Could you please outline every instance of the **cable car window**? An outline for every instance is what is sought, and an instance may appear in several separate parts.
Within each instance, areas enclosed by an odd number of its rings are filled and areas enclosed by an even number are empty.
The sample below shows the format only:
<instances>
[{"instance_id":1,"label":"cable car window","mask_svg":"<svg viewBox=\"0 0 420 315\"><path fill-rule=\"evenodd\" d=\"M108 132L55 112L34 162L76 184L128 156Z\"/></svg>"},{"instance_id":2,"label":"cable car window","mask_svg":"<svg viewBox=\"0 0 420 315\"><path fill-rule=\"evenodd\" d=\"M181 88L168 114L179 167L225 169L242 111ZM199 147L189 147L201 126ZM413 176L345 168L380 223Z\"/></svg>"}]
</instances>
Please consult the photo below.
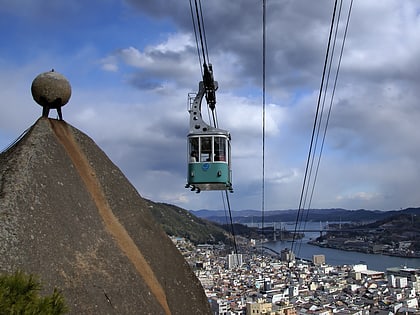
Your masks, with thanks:
<instances>
[{"instance_id":1,"label":"cable car window","mask_svg":"<svg viewBox=\"0 0 420 315\"><path fill-rule=\"evenodd\" d=\"M214 139L215 145L214 143L215 153L214 160L217 161L226 161L226 155L227 157L226 150L226 139L223 137L215 137Z\"/></svg>"},{"instance_id":2,"label":"cable car window","mask_svg":"<svg viewBox=\"0 0 420 315\"><path fill-rule=\"evenodd\" d=\"M200 158L200 162L208 162L212 161L212 137L202 137L200 138L201 142Z\"/></svg>"},{"instance_id":3,"label":"cable car window","mask_svg":"<svg viewBox=\"0 0 420 315\"><path fill-rule=\"evenodd\" d=\"M190 138L189 145L189 162L198 162L199 143L199 138Z\"/></svg>"},{"instance_id":4,"label":"cable car window","mask_svg":"<svg viewBox=\"0 0 420 315\"><path fill-rule=\"evenodd\" d=\"M230 166L231 163L231 145L229 141L228 140L227 155L227 161Z\"/></svg>"}]
</instances>

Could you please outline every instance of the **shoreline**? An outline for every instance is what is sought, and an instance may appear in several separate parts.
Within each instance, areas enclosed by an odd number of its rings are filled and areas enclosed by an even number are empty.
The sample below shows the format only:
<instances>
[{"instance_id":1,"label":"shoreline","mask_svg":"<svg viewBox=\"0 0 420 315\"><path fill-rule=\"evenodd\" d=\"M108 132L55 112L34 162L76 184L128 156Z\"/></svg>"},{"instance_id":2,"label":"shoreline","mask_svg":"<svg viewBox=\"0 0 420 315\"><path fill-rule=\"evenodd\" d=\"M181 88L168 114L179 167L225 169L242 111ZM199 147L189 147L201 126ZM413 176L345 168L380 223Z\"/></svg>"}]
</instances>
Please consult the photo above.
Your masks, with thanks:
<instances>
[{"instance_id":1,"label":"shoreline","mask_svg":"<svg viewBox=\"0 0 420 315\"><path fill-rule=\"evenodd\" d=\"M397 253L386 252L386 251L375 252L366 248L365 250L354 248L348 248L344 246L343 247L339 246L334 246L330 244L320 244L319 242L313 241L308 241L307 244L323 248L327 248L346 251L349 252L355 252L368 254L377 255L383 255L387 256L403 258L407 258L420 259L420 255L405 255Z\"/></svg>"}]
</instances>

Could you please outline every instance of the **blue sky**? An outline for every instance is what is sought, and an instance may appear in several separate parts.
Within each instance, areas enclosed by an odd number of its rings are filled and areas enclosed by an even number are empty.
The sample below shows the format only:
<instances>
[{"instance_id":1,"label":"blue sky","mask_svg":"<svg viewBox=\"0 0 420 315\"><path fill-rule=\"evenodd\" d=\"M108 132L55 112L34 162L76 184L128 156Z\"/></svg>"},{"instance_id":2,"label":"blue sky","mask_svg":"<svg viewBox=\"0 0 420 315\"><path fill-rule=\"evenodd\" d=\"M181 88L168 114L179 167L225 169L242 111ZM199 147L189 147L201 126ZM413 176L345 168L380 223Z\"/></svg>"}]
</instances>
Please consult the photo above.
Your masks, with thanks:
<instances>
[{"instance_id":1,"label":"blue sky","mask_svg":"<svg viewBox=\"0 0 420 315\"><path fill-rule=\"evenodd\" d=\"M3 41L0 50L0 80L2 100L0 104L0 147L4 148L40 117L42 109L33 101L30 91L31 82L40 73L54 69L68 78L72 86L72 97L63 110L64 120L90 136L125 174L142 196L155 201L171 203L187 209L223 209L220 192L193 193L184 188L186 173L186 137L188 130L187 93L197 91L200 74L188 0L104 0L98 1L0 0L0 34ZM387 210L420 205L419 185L420 135L418 131L420 87L420 22L418 1L355 0L323 154L312 201L312 208L380 209ZM267 72L265 210L298 208L321 76L333 4L332 0L309 1L267 0ZM262 167L261 56L262 0L221 1L215 0L202 3L210 58L219 87L217 108L220 128L229 129L232 135L234 194L229 196L233 210L261 208ZM344 18L350 2L343 0ZM341 39L344 26L343 21L338 30Z\"/></svg>"}]
</instances>

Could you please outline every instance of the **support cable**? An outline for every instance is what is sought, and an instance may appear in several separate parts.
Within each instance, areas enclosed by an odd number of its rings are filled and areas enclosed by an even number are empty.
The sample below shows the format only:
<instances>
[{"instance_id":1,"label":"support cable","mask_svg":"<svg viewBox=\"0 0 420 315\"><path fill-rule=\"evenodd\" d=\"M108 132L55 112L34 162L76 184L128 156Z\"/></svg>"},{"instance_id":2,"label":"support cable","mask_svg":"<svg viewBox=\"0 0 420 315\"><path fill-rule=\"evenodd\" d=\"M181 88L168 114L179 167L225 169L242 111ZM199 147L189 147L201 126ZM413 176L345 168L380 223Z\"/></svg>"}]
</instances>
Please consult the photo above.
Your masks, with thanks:
<instances>
[{"instance_id":1,"label":"support cable","mask_svg":"<svg viewBox=\"0 0 420 315\"><path fill-rule=\"evenodd\" d=\"M211 112L212 112L212 116L213 126L216 128L218 128L218 122L216 110L216 106Z\"/></svg>"},{"instance_id":2,"label":"support cable","mask_svg":"<svg viewBox=\"0 0 420 315\"><path fill-rule=\"evenodd\" d=\"M212 111L209 106L207 106L207 110L208 120L212 126L213 127L218 128L218 122L216 106Z\"/></svg>"},{"instance_id":3,"label":"support cable","mask_svg":"<svg viewBox=\"0 0 420 315\"><path fill-rule=\"evenodd\" d=\"M236 239L236 235L234 229L233 221L232 217L232 213L230 204L229 195L227 190L225 190L225 195L226 201L228 208L230 220L230 223L232 231L233 242L234 246L234 251L237 257L237 261L239 264L239 257Z\"/></svg>"},{"instance_id":4,"label":"support cable","mask_svg":"<svg viewBox=\"0 0 420 315\"><path fill-rule=\"evenodd\" d=\"M308 175L310 162L312 154L318 118L320 107L322 92L324 84L326 70L331 42L332 35L337 6L337 0L335 0L334 8L332 16L331 24L326 54L325 53L325 58L322 77L321 82L320 91L318 97L316 112L313 126L312 133L308 155L305 170L303 183L301 191L299 206L296 218L295 227L291 247L291 251L293 251L294 246L296 239L297 232L298 226L301 221L301 216L303 215L302 210L302 205L307 184Z\"/></svg>"},{"instance_id":5,"label":"support cable","mask_svg":"<svg viewBox=\"0 0 420 315\"><path fill-rule=\"evenodd\" d=\"M331 113L334 98L340 69L341 68L341 64L344 48L345 43L347 35L348 29L351 13L352 8L353 0L351 0L347 17L346 24L344 32L343 39L341 46L339 58L337 67L334 80L334 84L332 90L329 107L328 111L324 130L321 145L320 152L318 157L317 168L316 166L315 176L308 207L309 209L311 204L313 196L315 184L317 176L319 169L320 162L324 146Z\"/></svg>"},{"instance_id":6,"label":"support cable","mask_svg":"<svg viewBox=\"0 0 420 315\"><path fill-rule=\"evenodd\" d=\"M225 225L228 226L229 226L228 219L228 215L226 205L226 203L223 195L223 191L221 191L221 194L224 211L225 217Z\"/></svg>"},{"instance_id":7,"label":"support cable","mask_svg":"<svg viewBox=\"0 0 420 315\"><path fill-rule=\"evenodd\" d=\"M305 195L303 205L303 209L307 208L305 217L300 223L299 226L299 230L305 230L307 222L309 215L309 211L312 199L317 177L320 160L322 152L322 148L320 151L317 165L313 179L312 184L311 183L315 160L316 151L318 147L318 142L323 119L325 104L327 97L327 93L329 85L332 65L334 57L335 50L337 38L338 29L340 21L341 16L342 6L343 0L340 0L340 3L338 11L338 15L335 22L335 26L334 37L331 52L327 57L328 61L328 68L326 82L325 86L321 92L322 94L322 104L318 121L314 147L315 148L311 158L310 171L309 169L308 187L305 192ZM297 252L300 252L301 246L303 241L301 238ZM307 201L309 199L308 205L306 208ZM308 188L312 185L312 189Z\"/></svg>"},{"instance_id":8,"label":"support cable","mask_svg":"<svg viewBox=\"0 0 420 315\"><path fill-rule=\"evenodd\" d=\"M210 63L208 54L207 39L205 29L204 22L204 18L202 13L201 0L199 0L200 15L202 23L202 27L204 40L203 53L205 53L205 54L207 58L208 63Z\"/></svg>"},{"instance_id":9,"label":"support cable","mask_svg":"<svg viewBox=\"0 0 420 315\"><path fill-rule=\"evenodd\" d=\"M201 49L203 57L203 64L207 64L206 58L205 47L203 36L203 32L200 21L199 6L198 8L197 0L195 0L195 7L197 20L198 32L201 45ZM201 3L200 5L200 11L201 9Z\"/></svg>"},{"instance_id":10,"label":"support cable","mask_svg":"<svg viewBox=\"0 0 420 315\"><path fill-rule=\"evenodd\" d=\"M200 66L201 76L203 76L203 70L201 67L202 64L200 52L199 45L198 37L197 32L196 24L194 16L192 4L191 0L189 1L190 5L190 9L192 20L193 27L196 44L197 52L198 57Z\"/></svg>"},{"instance_id":11,"label":"support cable","mask_svg":"<svg viewBox=\"0 0 420 315\"><path fill-rule=\"evenodd\" d=\"M213 111L214 111L216 103L216 97L215 92L217 88L213 76L213 72L208 53L207 41L204 23L204 19L200 0L194 0L195 8L195 19L194 17L193 6L191 0L190 1L190 9L192 17L195 34L196 43L199 56L200 66L204 86L205 90L205 97L207 102L207 106ZM215 114L213 112L213 121L216 122ZM201 56L202 54L203 62L201 64Z\"/></svg>"},{"instance_id":12,"label":"support cable","mask_svg":"<svg viewBox=\"0 0 420 315\"><path fill-rule=\"evenodd\" d=\"M262 96L262 185L261 190L262 188L261 213L262 218L261 229L262 233L261 248L261 252L263 257L263 251L262 242L265 236L264 230L265 220L265 127L266 115L265 111L266 103L266 57L266 0L263 0L262 4L263 8L262 16L263 20L262 39Z\"/></svg>"},{"instance_id":13,"label":"support cable","mask_svg":"<svg viewBox=\"0 0 420 315\"><path fill-rule=\"evenodd\" d=\"M200 0L194 0L195 8L195 19L194 16L194 12L192 2L192 0L190 0L190 9L192 18L195 37L197 49L197 53L199 58L201 73L203 77L209 73L209 67L212 72L211 66L207 67L207 63L209 63L208 49L207 44L204 22L203 14ZM234 250L236 254L238 265L239 261L238 250L237 245L232 216L231 208L228 193L226 189L225 191L226 204L222 194L222 199L226 217L227 219L226 210L226 205L229 212L231 232L233 239L233 244ZM208 109L209 121L213 123L213 127L218 128L218 123L217 112L213 103L213 107L208 106L207 109ZM203 62L201 62L200 45L201 43L201 50ZM211 108L211 114L209 113ZM213 81L213 78L210 79Z\"/></svg>"},{"instance_id":14,"label":"support cable","mask_svg":"<svg viewBox=\"0 0 420 315\"><path fill-rule=\"evenodd\" d=\"M343 39L341 45L340 54L338 60L337 68L335 74L334 83L331 94L330 100L329 107L323 132L323 136L321 142L320 152L319 152L313 181L309 198L308 207L306 214L305 223L305 227L308 218L309 212L311 205L316 183L321 159L326 137L328 127L337 84L339 72L341 67L341 63L346 39L349 25L353 2L353 0L351 0L348 11L347 16L346 24L344 32ZM336 43L338 28L341 14L342 6L342 0L341 0L340 5L338 18L336 24L333 48L330 59L329 66L327 81L323 97L322 111L323 113L326 96L331 69L331 65L333 60L334 50ZM318 126L317 137L317 142L319 135L320 131L320 127L322 116L320 117ZM312 158L311 173L313 165L315 153L314 152ZM301 240L299 247L299 251L302 242ZM322 90L321 88L320 93L321 95ZM305 204L306 202L306 195L305 197Z\"/></svg>"},{"instance_id":15,"label":"support cable","mask_svg":"<svg viewBox=\"0 0 420 315\"><path fill-rule=\"evenodd\" d=\"M229 244L230 248L235 248L234 241L235 237L234 236L234 230L232 222L228 222L228 212L225 199L223 193L223 191L221 191L221 196L224 210L225 220L225 224L226 228L231 235L232 235L232 239L229 238ZM230 213L230 210L229 211Z\"/></svg>"}]
</instances>

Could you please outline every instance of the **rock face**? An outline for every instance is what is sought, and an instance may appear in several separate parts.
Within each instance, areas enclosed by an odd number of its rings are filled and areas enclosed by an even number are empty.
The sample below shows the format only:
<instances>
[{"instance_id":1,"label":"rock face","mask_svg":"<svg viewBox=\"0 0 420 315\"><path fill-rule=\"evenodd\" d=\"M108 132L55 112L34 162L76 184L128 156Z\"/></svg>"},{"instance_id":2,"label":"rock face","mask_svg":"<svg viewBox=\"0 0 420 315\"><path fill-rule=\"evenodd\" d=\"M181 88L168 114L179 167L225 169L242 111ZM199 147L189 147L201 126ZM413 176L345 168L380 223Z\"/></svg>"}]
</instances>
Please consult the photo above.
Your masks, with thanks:
<instances>
[{"instance_id":1,"label":"rock face","mask_svg":"<svg viewBox=\"0 0 420 315\"><path fill-rule=\"evenodd\" d=\"M207 299L199 282L182 256L151 215L151 210L122 173L90 138L65 122L41 117L30 129L24 137L11 148L0 155L0 272L13 272L18 269L39 276L45 292L51 293L55 286L62 291L72 314L211 314Z\"/></svg>"}]
</instances>

